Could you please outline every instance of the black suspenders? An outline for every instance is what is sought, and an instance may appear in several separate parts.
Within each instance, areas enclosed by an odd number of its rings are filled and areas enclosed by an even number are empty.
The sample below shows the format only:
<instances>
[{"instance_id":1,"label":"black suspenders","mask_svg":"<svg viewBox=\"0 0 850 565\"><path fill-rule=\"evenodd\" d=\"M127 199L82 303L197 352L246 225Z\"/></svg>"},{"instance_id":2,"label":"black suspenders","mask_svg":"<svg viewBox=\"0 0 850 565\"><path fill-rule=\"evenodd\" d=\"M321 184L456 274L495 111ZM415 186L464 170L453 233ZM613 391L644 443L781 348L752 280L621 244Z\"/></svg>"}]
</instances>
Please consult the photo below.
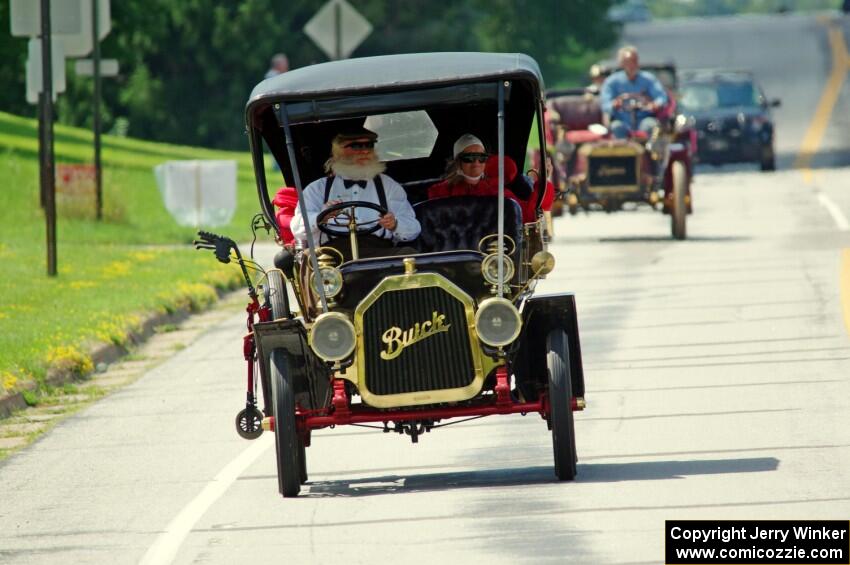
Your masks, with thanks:
<instances>
[{"instance_id":1,"label":"black suspenders","mask_svg":"<svg viewBox=\"0 0 850 565\"><path fill-rule=\"evenodd\" d=\"M329 198L331 187L333 183L335 176L327 176L324 189L324 194L323 203L327 203Z\"/></svg>"},{"instance_id":2,"label":"black suspenders","mask_svg":"<svg viewBox=\"0 0 850 565\"><path fill-rule=\"evenodd\" d=\"M387 210L388 210L386 195L384 189L384 188L380 174L373 178L375 184L380 206Z\"/></svg>"}]
</instances>

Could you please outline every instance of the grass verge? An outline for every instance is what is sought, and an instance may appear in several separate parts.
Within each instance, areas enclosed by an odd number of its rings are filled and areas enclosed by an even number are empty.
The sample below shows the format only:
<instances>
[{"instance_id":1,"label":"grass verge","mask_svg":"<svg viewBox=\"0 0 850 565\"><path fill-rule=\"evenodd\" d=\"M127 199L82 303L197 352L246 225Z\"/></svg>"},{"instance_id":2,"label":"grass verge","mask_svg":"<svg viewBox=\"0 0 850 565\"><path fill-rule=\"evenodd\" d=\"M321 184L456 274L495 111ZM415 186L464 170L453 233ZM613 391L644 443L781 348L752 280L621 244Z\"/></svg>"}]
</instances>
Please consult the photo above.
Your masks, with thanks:
<instances>
[{"instance_id":1,"label":"grass verge","mask_svg":"<svg viewBox=\"0 0 850 565\"><path fill-rule=\"evenodd\" d=\"M58 277L47 277L45 223L39 200L37 122L0 112L0 175L5 185L0 213L0 395L24 391L27 403L37 403L48 388L45 384L49 369L82 375L93 370L89 352L98 344L125 345L128 336L151 314L202 309L215 301L218 291L239 285L239 271L232 265L222 266L209 255L196 252L190 245L196 229L178 226L164 208L151 168L167 160L192 159L234 159L238 165L237 210L231 225L215 229L232 234L243 234L257 208L251 165L247 154L168 145L108 136L103 137L104 220L94 221L93 202L60 203L57 225ZM57 125L55 149L57 163L79 163L91 160L92 150L91 132Z\"/></svg>"}]
</instances>

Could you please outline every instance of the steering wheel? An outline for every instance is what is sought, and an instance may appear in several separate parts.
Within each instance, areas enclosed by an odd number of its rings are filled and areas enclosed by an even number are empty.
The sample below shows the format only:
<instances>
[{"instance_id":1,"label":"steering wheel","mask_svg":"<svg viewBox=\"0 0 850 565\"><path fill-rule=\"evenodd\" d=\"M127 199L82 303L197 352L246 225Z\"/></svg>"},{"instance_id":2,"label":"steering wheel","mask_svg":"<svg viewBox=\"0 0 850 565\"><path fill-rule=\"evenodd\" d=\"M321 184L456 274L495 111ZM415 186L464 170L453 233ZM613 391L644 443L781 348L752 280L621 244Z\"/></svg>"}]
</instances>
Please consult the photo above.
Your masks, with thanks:
<instances>
[{"instance_id":1,"label":"steering wheel","mask_svg":"<svg viewBox=\"0 0 850 565\"><path fill-rule=\"evenodd\" d=\"M627 93L621 96L621 110L628 112L633 112L641 110L650 111L651 103L644 95L637 93Z\"/></svg>"},{"instance_id":2,"label":"steering wheel","mask_svg":"<svg viewBox=\"0 0 850 565\"><path fill-rule=\"evenodd\" d=\"M353 218L357 208L362 208L374 210L381 216L389 213L387 209L375 203L366 201L350 201L343 202L330 206L319 213L316 220L318 229L331 236L344 236L349 235L349 231L348 222L355 222L355 232L357 236L371 234L382 228L377 219L357 224ZM329 215L347 209L352 211L337 214L333 218L329 218ZM345 218L345 223L335 221L338 218Z\"/></svg>"},{"instance_id":3,"label":"steering wheel","mask_svg":"<svg viewBox=\"0 0 850 565\"><path fill-rule=\"evenodd\" d=\"M637 116L639 111L647 111L654 115L657 115L657 109L653 108L652 101L644 95L640 93L623 93L618 97L621 101L620 106L620 110L630 115L630 127L634 132L638 127L638 121Z\"/></svg>"}]
</instances>

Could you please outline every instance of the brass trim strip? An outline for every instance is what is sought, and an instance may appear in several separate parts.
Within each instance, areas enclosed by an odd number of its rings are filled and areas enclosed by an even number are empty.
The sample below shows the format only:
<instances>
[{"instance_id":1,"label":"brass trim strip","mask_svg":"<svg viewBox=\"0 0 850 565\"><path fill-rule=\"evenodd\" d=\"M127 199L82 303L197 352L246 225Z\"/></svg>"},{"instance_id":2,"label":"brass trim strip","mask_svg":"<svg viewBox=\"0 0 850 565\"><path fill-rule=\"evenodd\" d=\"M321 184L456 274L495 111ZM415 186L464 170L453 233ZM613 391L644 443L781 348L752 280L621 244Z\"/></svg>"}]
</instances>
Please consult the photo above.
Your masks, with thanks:
<instances>
[{"instance_id":1,"label":"brass trim strip","mask_svg":"<svg viewBox=\"0 0 850 565\"><path fill-rule=\"evenodd\" d=\"M637 184L633 185L620 185L601 187L589 185L586 189L592 193L603 193L607 194L612 193L636 193L641 191L641 186Z\"/></svg>"}]
</instances>

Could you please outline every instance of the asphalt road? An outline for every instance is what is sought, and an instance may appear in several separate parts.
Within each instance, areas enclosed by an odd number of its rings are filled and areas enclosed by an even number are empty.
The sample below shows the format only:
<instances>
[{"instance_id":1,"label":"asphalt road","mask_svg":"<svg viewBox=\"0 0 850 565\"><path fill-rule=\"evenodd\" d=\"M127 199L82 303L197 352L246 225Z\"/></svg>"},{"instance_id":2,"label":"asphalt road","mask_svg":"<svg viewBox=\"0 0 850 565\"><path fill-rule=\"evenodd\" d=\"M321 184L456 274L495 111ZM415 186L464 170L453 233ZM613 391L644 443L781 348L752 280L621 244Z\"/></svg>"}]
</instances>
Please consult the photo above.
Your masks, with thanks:
<instances>
[{"instance_id":1,"label":"asphalt road","mask_svg":"<svg viewBox=\"0 0 850 565\"><path fill-rule=\"evenodd\" d=\"M57 426L51 433L0 466L0 562L12 564L285 562L290 563L662 563L664 519L846 519L850 514L850 262L850 199L850 168L826 168L812 160L815 174L799 168L760 174L751 167L702 171L694 188L695 214L689 218L687 242L669 240L669 218L648 210L558 218L553 249L559 265L538 290L577 292L589 408L576 416L579 474L576 483L554 482L550 435L537 415L493 417L433 431L414 446L405 438L351 427L317 432L308 451L310 480L299 499L282 501L278 496L271 434L249 443L236 437L232 420L243 402L242 315L235 314L141 379ZM808 129L825 80L830 71L824 26L810 18L746 20L773 30L807 55L794 70L813 73L807 88L778 74L763 77L768 93L784 97L779 120L783 148L791 156ZM652 34L680 52L696 38L691 23L627 30L648 54ZM752 29L734 19L713 22L713 30L743 42ZM845 156L850 140L830 124L821 144Z\"/></svg>"}]
</instances>

